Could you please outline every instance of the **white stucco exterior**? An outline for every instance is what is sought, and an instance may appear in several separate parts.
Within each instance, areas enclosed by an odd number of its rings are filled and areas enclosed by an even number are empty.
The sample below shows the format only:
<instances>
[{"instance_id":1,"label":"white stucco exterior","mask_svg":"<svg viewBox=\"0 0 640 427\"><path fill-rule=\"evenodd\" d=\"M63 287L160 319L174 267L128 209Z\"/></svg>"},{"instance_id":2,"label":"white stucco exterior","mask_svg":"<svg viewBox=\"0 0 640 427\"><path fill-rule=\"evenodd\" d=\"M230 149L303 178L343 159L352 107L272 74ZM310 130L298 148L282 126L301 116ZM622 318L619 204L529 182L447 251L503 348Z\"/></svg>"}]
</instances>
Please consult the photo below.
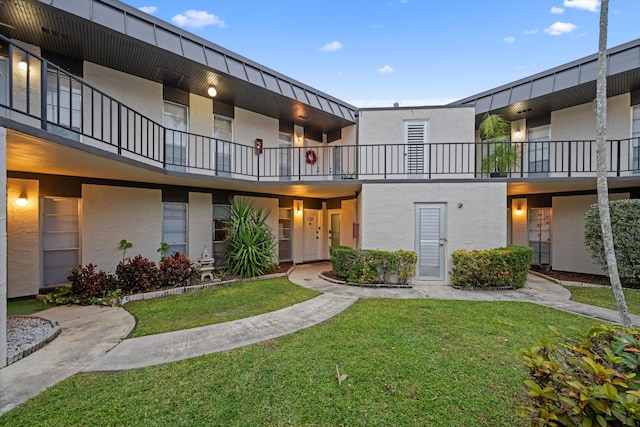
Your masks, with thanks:
<instances>
[{"instance_id":1,"label":"white stucco exterior","mask_svg":"<svg viewBox=\"0 0 640 427\"><path fill-rule=\"evenodd\" d=\"M12 284L6 296L12 298L33 295L37 294L42 281L41 276L41 260L39 224L39 182L34 180L7 178L7 261L8 265L7 274L7 281ZM27 206L17 206L16 201L23 193L27 196L28 202Z\"/></svg>"},{"instance_id":2,"label":"white stucco exterior","mask_svg":"<svg viewBox=\"0 0 640 427\"><path fill-rule=\"evenodd\" d=\"M361 234L362 248L394 251L399 249L414 250L415 244L415 225L414 208L416 203L442 203L446 205L446 217L445 234L447 241L445 245L446 262L445 271L450 270L450 253L457 249L485 249L506 246L506 182L462 182L454 183L426 182L422 183L363 183L360 201L362 211Z\"/></svg>"},{"instance_id":3,"label":"white stucco exterior","mask_svg":"<svg viewBox=\"0 0 640 427\"><path fill-rule=\"evenodd\" d=\"M593 103L588 103L552 112L551 115L551 139L558 141L594 140L596 136L596 121L595 108ZM620 139L629 138L631 126L630 119L630 93L625 94L613 97L607 99L607 139Z\"/></svg>"},{"instance_id":4,"label":"white stucco exterior","mask_svg":"<svg viewBox=\"0 0 640 427\"><path fill-rule=\"evenodd\" d=\"M591 257L587 251L584 242L584 215L591 205L597 203L597 195L577 195L571 196L553 197L553 209L551 225L552 245L552 269L559 271L566 271L593 274L604 274L602 269L594 264ZM628 193L615 193L610 195L609 200L626 199L630 198Z\"/></svg>"},{"instance_id":5,"label":"white stucco exterior","mask_svg":"<svg viewBox=\"0 0 640 427\"><path fill-rule=\"evenodd\" d=\"M7 203L7 169L6 171L7 150L6 129L0 126L0 368L6 366L7 348L7 338L6 334L7 330L7 289L8 285L7 280L7 219L6 213Z\"/></svg>"},{"instance_id":6,"label":"white stucco exterior","mask_svg":"<svg viewBox=\"0 0 640 427\"><path fill-rule=\"evenodd\" d=\"M132 248L127 251L127 257L132 257L139 254L158 263L160 256L157 251L162 240L162 194L160 190L98 185L82 184L82 261L83 265L90 263L97 264L99 269L114 272L117 265L122 259L122 252L119 248L120 240L125 239L133 244Z\"/></svg>"},{"instance_id":7,"label":"white stucco exterior","mask_svg":"<svg viewBox=\"0 0 640 427\"><path fill-rule=\"evenodd\" d=\"M210 193L201 193L189 192L188 219L188 256L193 262L201 257L205 244L210 255L212 252L212 242L213 212L212 197Z\"/></svg>"}]
</instances>

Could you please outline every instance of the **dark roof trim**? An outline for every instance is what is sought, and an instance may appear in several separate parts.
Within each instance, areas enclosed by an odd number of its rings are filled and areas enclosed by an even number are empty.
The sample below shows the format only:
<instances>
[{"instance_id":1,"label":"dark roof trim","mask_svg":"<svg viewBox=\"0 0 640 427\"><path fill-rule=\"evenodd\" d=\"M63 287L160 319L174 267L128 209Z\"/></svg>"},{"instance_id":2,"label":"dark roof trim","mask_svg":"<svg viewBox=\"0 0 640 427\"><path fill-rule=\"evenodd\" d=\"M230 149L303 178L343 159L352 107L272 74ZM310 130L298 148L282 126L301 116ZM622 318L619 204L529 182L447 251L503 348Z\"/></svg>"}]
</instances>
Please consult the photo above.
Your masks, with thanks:
<instances>
[{"instance_id":1,"label":"dark roof trim","mask_svg":"<svg viewBox=\"0 0 640 427\"><path fill-rule=\"evenodd\" d=\"M466 108L473 108L473 105L458 105L446 104L444 105L416 106L410 106L388 107L375 107L359 108L358 111L382 111L405 110L415 110L438 109Z\"/></svg>"},{"instance_id":2,"label":"dark roof trim","mask_svg":"<svg viewBox=\"0 0 640 427\"><path fill-rule=\"evenodd\" d=\"M476 114L480 114L516 103L557 92L595 81L597 72L597 54L593 54L586 57L498 87L454 102L448 105L476 105ZM607 76L623 73L640 67L640 38L630 42L608 49Z\"/></svg>"},{"instance_id":3,"label":"dark roof trim","mask_svg":"<svg viewBox=\"0 0 640 427\"><path fill-rule=\"evenodd\" d=\"M49 0L51 6L108 28L132 38L157 47L237 78L318 109L325 112L355 123L355 107L248 59L128 5L116 0L88 0L80 2L76 0Z\"/></svg>"}]
</instances>

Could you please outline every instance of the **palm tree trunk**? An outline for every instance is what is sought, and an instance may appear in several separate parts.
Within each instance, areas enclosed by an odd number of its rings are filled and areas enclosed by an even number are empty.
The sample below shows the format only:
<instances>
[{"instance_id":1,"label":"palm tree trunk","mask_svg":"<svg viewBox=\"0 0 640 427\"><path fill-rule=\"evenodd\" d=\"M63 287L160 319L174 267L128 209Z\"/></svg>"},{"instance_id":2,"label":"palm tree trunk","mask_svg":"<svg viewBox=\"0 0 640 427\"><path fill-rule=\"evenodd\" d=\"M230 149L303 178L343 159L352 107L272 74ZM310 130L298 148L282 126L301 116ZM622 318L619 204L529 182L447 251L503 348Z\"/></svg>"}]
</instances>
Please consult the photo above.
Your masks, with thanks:
<instances>
[{"instance_id":1,"label":"palm tree trunk","mask_svg":"<svg viewBox=\"0 0 640 427\"><path fill-rule=\"evenodd\" d=\"M609 277L616 301L622 324L630 327L631 322L619 275L615 254L608 199L606 128L607 111L606 70L606 55L608 16L608 0L601 0L598 60L596 107L596 121L597 182L598 204Z\"/></svg>"}]
</instances>

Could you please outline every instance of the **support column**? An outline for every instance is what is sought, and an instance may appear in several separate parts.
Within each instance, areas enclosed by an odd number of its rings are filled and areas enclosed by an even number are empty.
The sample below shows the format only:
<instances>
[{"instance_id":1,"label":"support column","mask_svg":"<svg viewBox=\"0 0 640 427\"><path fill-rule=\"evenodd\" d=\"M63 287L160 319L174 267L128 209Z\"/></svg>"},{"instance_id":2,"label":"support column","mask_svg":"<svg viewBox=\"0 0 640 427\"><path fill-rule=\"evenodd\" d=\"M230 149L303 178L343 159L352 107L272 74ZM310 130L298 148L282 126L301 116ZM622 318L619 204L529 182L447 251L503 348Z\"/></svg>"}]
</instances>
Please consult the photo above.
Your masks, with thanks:
<instances>
[{"instance_id":1,"label":"support column","mask_svg":"<svg viewBox=\"0 0 640 427\"><path fill-rule=\"evenodd\" d=\"M7 193L6 146L7 148L6 139L7 133L5 128L0 127L0 368L6 366L7 352L7 337L6 333L7 317L7 220L6 213Z\"/></svg>"}]
</instances>

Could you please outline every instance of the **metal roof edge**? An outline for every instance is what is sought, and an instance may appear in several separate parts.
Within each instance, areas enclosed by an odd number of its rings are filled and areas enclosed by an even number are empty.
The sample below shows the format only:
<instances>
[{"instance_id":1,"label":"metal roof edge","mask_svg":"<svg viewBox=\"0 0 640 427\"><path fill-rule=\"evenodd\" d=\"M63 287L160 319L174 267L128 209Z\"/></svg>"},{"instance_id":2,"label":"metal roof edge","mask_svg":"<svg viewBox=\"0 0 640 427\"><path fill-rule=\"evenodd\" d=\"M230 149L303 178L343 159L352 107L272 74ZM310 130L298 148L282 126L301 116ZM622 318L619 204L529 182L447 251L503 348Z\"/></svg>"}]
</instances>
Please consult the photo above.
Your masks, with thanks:
<instances>
[{"instance_id":1,"label":"metal roof edge","mask_svg":"<svg viewBox=\"0 0 640 427\"><path fill-rule=\"evenodd\" d=\"M472 105L471 102L495 93L499 92L549 76L551 76L563 71L590 63L597 60L598 54L595 53L584 57L538 73L523 78L464 98L447 105ZM607 56L610 57L618 53L640 46L640 38L607 49Z\"/></svg>"}]
</instances>

